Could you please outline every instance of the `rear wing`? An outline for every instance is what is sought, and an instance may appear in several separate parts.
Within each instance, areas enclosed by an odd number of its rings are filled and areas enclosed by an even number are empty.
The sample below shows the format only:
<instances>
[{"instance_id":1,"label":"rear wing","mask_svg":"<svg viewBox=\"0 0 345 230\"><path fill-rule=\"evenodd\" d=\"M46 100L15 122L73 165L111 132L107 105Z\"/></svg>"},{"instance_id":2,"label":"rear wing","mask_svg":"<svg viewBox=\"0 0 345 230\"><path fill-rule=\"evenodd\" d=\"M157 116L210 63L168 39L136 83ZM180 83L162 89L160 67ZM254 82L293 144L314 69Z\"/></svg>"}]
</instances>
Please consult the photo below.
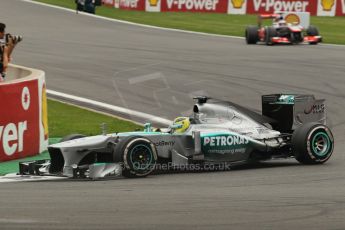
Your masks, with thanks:
<instances>
[{"instance_id":1,"label":"rear wing","mask_svg":"<svg viewBox=\"0 0 345 230\"><path fill-rule=\"evenodd\" d=\"M306 123L313 122L317 122L326 125L326 112L325 99L315 99L314 95L278 94L274 94L270 95L262 95L262 114L276 120L277 122L276 124L272 124L273 129L283 132L290 132L301 126Z\"/></svg>"},{"instance_id":2,"label":"rear wing","mask_svg":"<svg viewBox=\"0 0 345 230\"><path fill-rule=\"evenodd\" d=\"M272 19L276 19L281 17L281 14L273 13L275 14L259 14L258 16L257 23L258 21L258 26L261 27L263 22L263 20Z\"/></svg>"}]
</instances>

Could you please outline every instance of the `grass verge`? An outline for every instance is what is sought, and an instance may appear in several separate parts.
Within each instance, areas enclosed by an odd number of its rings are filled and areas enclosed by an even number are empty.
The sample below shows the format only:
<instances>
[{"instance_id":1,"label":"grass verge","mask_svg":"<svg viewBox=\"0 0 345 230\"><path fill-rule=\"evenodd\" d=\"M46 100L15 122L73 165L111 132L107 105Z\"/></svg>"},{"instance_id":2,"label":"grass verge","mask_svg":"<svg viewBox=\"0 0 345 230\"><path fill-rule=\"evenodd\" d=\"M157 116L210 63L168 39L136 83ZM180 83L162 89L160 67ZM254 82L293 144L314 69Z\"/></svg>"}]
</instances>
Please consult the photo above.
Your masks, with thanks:
<instances>
[{"instance_id":1,"label":"grass verge","mask_svg":"<svg viewBox=\"0 0 345 230\"><path fill-rule=\"evenodd\" d=\"M81 108L56 101L52 100L48 100L48 107L49 137L62 137L74 133L83 134L88 136L101 134L101 124L106 122L108 132L116 132L133 131L137 129L142 127L134 123L116 118Z\"/></svg>"},{"instance_id":2,"label":"grass verge","mask_svg":"<svg viewBox=\"0 0 345 230\"><path fill-rule=\"evenodd\" d=\"M104 16L110 18L123 20L138 23L162 27L179 29L217 34L239 36L243 36L245 27L248 25L256 23L256 15L233 15L209 13L194 13L172 12L153 13L138 11L121 10L102 6L103 7L98 7L96 11L97 15ZM311 23L319 28L320 32L324 39L324 43L345 44L345 17L319 17L313 16L311 19ZM72 9L75 9L74 0L34 0L36 1Z\"/></svg>"},{"instance_id":3,"label":"grass verge","mask_svg":"<svg viewBox=\"0 0 345 230\"><path fill-rule=\"evenodd\" d=\"M88 135L96 135L101 133L100 123L107 123L109 133L110 132L117 132L132 131L142 127L134 123L91 111L56 101L52 100L48 100L48 116L50 137L56 137L48 139L50 144L57 143L61 137L74 133L78 133ZM4 175L9 173L18 172L18 163L22 161L27 161L43 159L49 159L49 155L47 151L37 156L0 163L0 175Z\"/></svg>"}]
</instances>

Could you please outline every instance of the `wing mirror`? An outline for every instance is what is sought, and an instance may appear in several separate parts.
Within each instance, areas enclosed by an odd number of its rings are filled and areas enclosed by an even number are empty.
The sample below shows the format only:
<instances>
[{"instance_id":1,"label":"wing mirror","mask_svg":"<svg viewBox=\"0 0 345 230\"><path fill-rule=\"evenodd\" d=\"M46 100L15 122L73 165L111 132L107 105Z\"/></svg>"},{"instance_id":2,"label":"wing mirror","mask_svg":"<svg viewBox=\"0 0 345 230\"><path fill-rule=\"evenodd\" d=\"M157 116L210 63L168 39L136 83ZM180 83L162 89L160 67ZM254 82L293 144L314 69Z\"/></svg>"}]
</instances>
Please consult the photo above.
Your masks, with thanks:
<instances>
[{"instance_id":1,"label":"wing mirror","mask_svg":"<svg viewBox=\"0 0 345 230\"><path fill-rule=\"evenodd\" d=\"M153 131L151 123L145 123L144 126L144 132L152 132Z\"/></svg>"}]
</instances>

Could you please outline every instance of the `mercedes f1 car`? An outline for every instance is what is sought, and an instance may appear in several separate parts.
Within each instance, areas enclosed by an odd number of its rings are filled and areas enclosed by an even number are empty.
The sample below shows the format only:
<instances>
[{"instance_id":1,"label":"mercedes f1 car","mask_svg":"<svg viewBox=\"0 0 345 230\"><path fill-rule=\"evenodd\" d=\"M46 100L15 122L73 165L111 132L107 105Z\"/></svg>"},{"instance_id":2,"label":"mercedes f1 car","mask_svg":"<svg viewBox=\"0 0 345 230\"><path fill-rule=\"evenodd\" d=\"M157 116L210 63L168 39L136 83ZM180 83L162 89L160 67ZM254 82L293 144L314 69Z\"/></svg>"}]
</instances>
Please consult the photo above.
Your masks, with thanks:
<instances>
[{"instance_id":1,"label":"mercedes f1 car","mask_svg":"<svg viewBox=\"0 0 345 230\"><path fill-rule=\"evenodd\" d=\"M316 27L311 25L305 29L300 25L296 25L286 22L280 14L262 14L258 16L258 26L248 26L245 31L245 36L247 44L256 44L259 42L263 42L267 45L282 44L297 44L305 42L313 45L317 44L322 41L322 37L319 35L319 31ZM263 19L273 19L273 23L272 26L263 26Z\"/></svg>"},{"instance_id":2,"label":"mercedes f1 car","mask_svg":"<svg viewBox=\"0 0 345 230\"><path fill-rule=\"evenodd\" d=\"M326 113L325 100L316 100L313 95L291 95L275 94L262 96L262 115L235 103L216 100L205 97L197 97L197 102L193 107L193 114L189 117L180 117L174 120L168 129L154 130L149 123L145 125L144 131L105 134L87 137L78 134L65 137L61 142L48 147L51 159L47 160L20 163L20 174L55 175L78 178L86 177L95 179L113 175L117 176L121 174L127 177L145 177L153 172L159 162L168 162L175 167L197 164L202 165L227 163L235 165L267 160L274 158L294 158L302 164L321 164L325 162L331 157L334 146L334 139L331 131L326 125Z\"/></svg>"}]
</instances>

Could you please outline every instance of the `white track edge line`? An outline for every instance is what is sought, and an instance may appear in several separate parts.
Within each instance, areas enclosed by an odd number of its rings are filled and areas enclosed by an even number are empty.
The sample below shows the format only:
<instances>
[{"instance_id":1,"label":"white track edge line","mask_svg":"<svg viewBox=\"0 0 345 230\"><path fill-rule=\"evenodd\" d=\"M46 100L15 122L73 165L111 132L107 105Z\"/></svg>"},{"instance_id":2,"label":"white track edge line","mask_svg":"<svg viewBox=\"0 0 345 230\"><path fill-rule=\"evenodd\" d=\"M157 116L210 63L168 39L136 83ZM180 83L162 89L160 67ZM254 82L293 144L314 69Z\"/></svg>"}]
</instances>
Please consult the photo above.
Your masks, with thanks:
<instances>
[{"instance_id":1,"label":"white track edge line","mask_svg":"<svg viewBox=\"0 0 345 230\"><path fill-rule=\"evenodd\" d=\"M52 96L56 96L62 98L87 104L95 106L109 110L120 113L146 120L148 121L155 122L166 125L170 125L171 121L167 119L156 116L149 114L133 110L126 108L113 105L93 100L68 94L55 91L47 89L47 94Z\"/></svg>"}]
</instances>

